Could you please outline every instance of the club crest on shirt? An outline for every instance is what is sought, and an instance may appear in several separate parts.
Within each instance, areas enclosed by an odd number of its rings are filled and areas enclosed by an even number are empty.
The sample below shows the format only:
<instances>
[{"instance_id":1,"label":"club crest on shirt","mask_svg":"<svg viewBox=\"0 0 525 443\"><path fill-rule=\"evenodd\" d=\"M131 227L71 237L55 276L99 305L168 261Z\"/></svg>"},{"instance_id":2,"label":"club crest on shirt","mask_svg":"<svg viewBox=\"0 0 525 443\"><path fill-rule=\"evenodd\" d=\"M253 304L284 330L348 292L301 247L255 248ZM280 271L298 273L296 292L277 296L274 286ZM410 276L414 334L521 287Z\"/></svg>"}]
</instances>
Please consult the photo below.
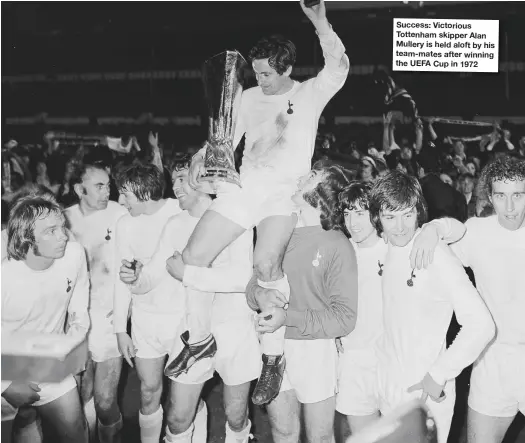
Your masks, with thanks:
<instances>
[{"instance_id":1,"label":"club crest on shirt","mask_svg":"<svg viewBox=\"0 0 525 443\"><path fill-rule=\"evenodd\" d=\"M319 260L323 257L320 255L320 251L318 249L316 256L316 258L312 261L312 265L315 267L318 267L320 265L320 261Z\"/></svg>"},{"instance_id":2,"label":"club crest on shirt","mask_svg":"<svg viewBox=\"0 0 525 443\"><path fill-rule=\"evenodd\" d=\"M107 235L105 236L105 240L107 241L111 240L111 236L109 235L113 232L108 228L107 229Z\"/></svg>"},{"instance_id":3,"label":"club crest on shirt","mask_svg":"<svg viewBox=\"0 0 525 443\"><path fill-rule=\"evenodd\" d=\"M66 279L67 281L67 287L66 292L68 293L70 292L72 288L71 285L72 281L68 278Z\"/></svg>"}]
</instances>

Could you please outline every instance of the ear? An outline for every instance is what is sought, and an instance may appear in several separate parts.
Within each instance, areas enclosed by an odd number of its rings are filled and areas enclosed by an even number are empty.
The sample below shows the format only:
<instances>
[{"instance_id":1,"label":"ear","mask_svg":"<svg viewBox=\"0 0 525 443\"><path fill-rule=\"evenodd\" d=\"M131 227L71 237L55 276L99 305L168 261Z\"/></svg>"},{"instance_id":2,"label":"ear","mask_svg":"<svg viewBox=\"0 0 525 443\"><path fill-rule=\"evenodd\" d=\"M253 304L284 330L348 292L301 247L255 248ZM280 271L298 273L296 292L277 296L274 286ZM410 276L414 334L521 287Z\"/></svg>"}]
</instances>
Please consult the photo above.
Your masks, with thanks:
<instances>
[{"instance_id":1,"label":"ear","mask_svg":"<svg viewBox=\"0 0 525 443\"><path fill-rule=\"evenodd\" d=\"M293 69L293 66L289 66L286 70L282 75L285 76L289 77L290 76Z\"/></svg>"},{"instance_id":2,"label":"ear","mask_svg":"<svg viewBox=\"0 0 525 443\"><path fill-rule=\"evenodd\" d=\"M83 193L83 185L80 183L78 183L74 185L74 190L77 195L80 200Z\"/></svg>"}]
</instances>

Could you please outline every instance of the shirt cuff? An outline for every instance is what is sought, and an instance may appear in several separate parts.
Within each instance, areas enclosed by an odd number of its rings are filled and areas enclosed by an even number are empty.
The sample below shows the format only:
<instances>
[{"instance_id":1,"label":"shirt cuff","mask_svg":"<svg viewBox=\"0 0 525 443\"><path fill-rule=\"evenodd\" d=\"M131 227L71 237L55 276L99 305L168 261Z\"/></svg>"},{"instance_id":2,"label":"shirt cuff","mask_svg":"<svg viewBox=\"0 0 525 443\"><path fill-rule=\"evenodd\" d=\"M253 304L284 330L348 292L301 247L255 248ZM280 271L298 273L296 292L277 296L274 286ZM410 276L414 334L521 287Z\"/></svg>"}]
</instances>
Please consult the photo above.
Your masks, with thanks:
<instances>
[{"instance_id":1,"label":"shirt cuff","mask_svg":"<svg viewBox=\"0 0 525 443\"><path fill-rule=\"evenodd\" d=\"M191 286L195 286L195 281L197 280L199 267L190 265L185 265L184 268L184 272L182 284L186 287Z\"/></svg>"},{"instance_id":2,"label":"shirt cuff","mask_svg":"<svg viewBox=\"0 0 525 443\"><path fill-rule=\"evenodd\" d=\"M298 328L301 333L305 330L305 318L304 311L299 311L291 309L288 309L286 318L285 322L285 326Z\"/></svg>"}]
</instances>

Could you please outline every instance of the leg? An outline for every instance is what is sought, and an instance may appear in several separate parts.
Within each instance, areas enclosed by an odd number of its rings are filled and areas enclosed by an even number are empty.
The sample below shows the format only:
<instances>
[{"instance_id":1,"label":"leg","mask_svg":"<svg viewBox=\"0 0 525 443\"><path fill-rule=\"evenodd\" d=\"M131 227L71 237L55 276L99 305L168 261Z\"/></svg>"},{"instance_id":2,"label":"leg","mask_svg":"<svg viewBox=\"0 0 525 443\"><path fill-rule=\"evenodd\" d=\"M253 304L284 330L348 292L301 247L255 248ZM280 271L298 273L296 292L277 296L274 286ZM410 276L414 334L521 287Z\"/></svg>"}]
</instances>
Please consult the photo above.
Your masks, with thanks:
<instances>
[{"instance_id":1,"label":"leg","mask_svg":"<svg viewBox=\"0 0 525 443\"><path fill-rule=\"evenodd\" d=\"M224 405L226 417L229 425L233 431L238 432L246 427L248 420L248 406L249 392L251 383L247 382L240 385L232 386L224 385L223 396Z\"/></svg>"},{"instance_id":2,"label":"leg","mask_svg":"<svg viewBox=\"0 0 525 443\"><path fill-rule=\"evenodd\" d=\"M88 443L88 433L86 421L84 415L80 397L77 389L72 389L61 397L44 405L38 407L38 412L42 415L43 419L50 423L59 437L61 442L66 443Z\"/></svg>"},{"instance_id":3,"label":"leg","mask_svg":"<svg viewBox=\"0 0 525 443\"><path fill-rule=\"evenodd\" d=\"M20 409L14 420L10 423L13 423L13 430L12 439L14 443L36 443L43 442L43 437L41 425L41 421L35 408L33 407L26 407ZM3 427L5 422L1 422Z\"/></svg>"},{"instance_id":4,"label":"leg","mask_svg":"<svg viewBox=\"0 0 525 443\"><path fill-rule=\"evenodd\" d=\"M98 421L98 432L101 443L110 442L115 441L122 426L122 418L118 404L118 387L122 366L122 357L117 357L101 362L95 362L94 387L95 408L97 413Z\"/></svg>"},{"instance_id":5,"label":"leg","mask_svg":"<svg viewBox=\"0 0 525 443\"><path fill-rule=\"evenodd\" d=\"M350 415L346 416L352 435L367 427L373 423L380 418L380 413L376 411L376 413L364 416L360 416Z\"/></svg>"},{"instance_id":6,"label":"leg","mask_svg":"<svg viewBox=\"0 0 525 443\"><path fill-rule=\"evenodd\" d=\"M182 255L185 264L204 267L208 267L222 251L225 248L240 236L246 229L213 210L207 210L199 221L192 234Z\"/></svg>"},{"instance_id":7,"label":"leg","mask_svg":"<svg viewBox=\"0 0 525 443\"><path fill-rule=\"evenodd\" d=\"M300 435L300 404L293 390L287 390L279 394L272 402L267 405L267 410L272 432L274 443L298 443Z\"/></svg>"},{"instance_id":8,"label":"leg","mask_svg":"<svg viewBox=\"0 0 525 443\"><path fill-rule=\"evenodd\" d=\"M469 407L468 409L467 422L467 439L468 443L501 443L508 429L512 423L515 417L492 417L478 412Z\"/></svg>"},{"instance_id":9,"label":"leg","mask_svg":"<svg viewBox=\"0 0 525 443\"><path fill-rule=\"evenodd\" d=\"M85 371L76 377L77 383L80 378L79 389L82 403L84 406L84 411L89 429L90 441L94 441L96 434L97 419L94 400L94 362L90 357L87 362Z\"/></svg>"},{"instance_id":10,"label":"leg","mask_svg":"<svg viewBox=\"0 0 525 443\"><path fill-rule=\"evenodd\" d=\"M204 383L194 384L183 384L172 380L170 388L167 415L167 433L166 441L177 441L191 443L193 432L193 428L192 424L194 420L202 389Z\"/></svg>"},{"instance_id":11,"label":"leg","mask_svg":"<svg viewBox=\"0 0 525 443\"><path fill-rule=\"evenodd\" d=\"M273 216L263 219L257 228L257 241L254 253L254 268L257 275L259 285L266 288L279 290L289 300L290 290L287 278L282 269L282 263L286 249L297 220L296 215L290 216ZM254 404L261 405L270 402L279 392L285 367L284 350L284 336L287 329L283 327L272 333L266 334L261 338L263 366L261 376L258 381L252 397Z\"/></svg>"},{"instance_id":12,"label":"leg","mask_svg":"<svg viewBox=\"0 0 525 443\"><path fill-rule=\"evenodd\" d=\"M288 244L296 224L298 218L294 215L289 216L270 216L261 221L257 227L257 241L254 253L254 267L259 280L263 282L273 282L282 279L284 275L282 268L282 261ZM289 287L287 291L289 295Z\"/></svg>"},{"instance_id":13,"label":"leg","mask_svg":"<svg viewBox=\"0 0 525 443\"><path fill-rule=\"evenodd\" d=\"M306 427L306 434L308 443L331 443L334 437L333 433L335 412L335 396L316 403L309 403L303 405L305 427Z\"/></svg>"},{"instance_id":14,"label":"leg","mask_svg":"<svg viewBox=\"0 0 525 443\"><path fill-rule=\"evenodd\" d=\"M163 372L166 356L156 358L135 358L135 364L140 382L141 400L141 404L139 414L139 423L142 443L158 443L162 432L163 410L161 403L161 398L163 386Z\"/></svg>"}]
</instances>

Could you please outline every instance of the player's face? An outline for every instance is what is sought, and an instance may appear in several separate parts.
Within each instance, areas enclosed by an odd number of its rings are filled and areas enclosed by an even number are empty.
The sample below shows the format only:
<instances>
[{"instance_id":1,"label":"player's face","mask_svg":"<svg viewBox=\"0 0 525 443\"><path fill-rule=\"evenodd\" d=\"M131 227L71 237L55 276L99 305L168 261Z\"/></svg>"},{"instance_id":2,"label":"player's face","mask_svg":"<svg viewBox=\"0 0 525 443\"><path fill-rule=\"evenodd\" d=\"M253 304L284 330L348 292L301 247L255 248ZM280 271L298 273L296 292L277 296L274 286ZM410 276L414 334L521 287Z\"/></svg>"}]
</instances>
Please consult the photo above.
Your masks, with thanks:
<instances>
[{"instance_id":1,"label":"player's face","mask_svg":"<svg viewBox=\"0 0 525 443\"><path fill-rule=\"evenodd\" d=\"M520 181L495 181L492 185L492 192L490 200L494 207L495 211L498 216L498 220L501 226L512 231L525 227L525 180Z\"/></svg>"},{"instance_id":2,"label":"player's face","mask_svg":"<svg viewBox=\"0 0 525 443\"><path fill-rule=\"evenodd\" d=\"M103 210L107 208L109 200L110 190L110 179L107 171L99 169L89 168L86 172L82 183L83 191L81 197L81 199L85 205L94 210Z\"/></svg>"},{"instance_id":3,"label":"player's face","mask_svg":"<svg viewBox=\"0 0 525 443\"><path fill-rule=\"evenodd\" d=\"M351 236L352 240L358 244L362 243L373 236L377 236L375 229L370 219L370 214L368 210L364 209L357 204L353 210L348 209L344 211L344 217L345 225Z\"/></svg>"},{"instance_id":4,"label":"player's face","mask_svg":"<svg viewBox=\"0 0 525 443\"><path fill-rule=\"evenodd\" d=\"M286 89L290 73L287 70L284 74L279 74L269 65L268 60L270 59L258 59L253 61L252 66L257 79L258 84L265 95L278 95L282 93L282 91Z\"/></svg>"},{"instance_id":5,"label":"player's face","mask_svg":"<svg viewBox=\"0 0 525 443\"><path fill-rule=\"evenodd\" d=\"M321 171L312 170L307 174L301 177L298 181L297 190L292 197L292 201L299 206L309 205L304 199L304 194L313 191L317 186L320 183L325 179L326 174Z\"/></svg>"},{"instance_id":6,"label":"player's face","mask_svg":"<svg viewBox=\"0 0 525 443\"><path fill-rule=\"evenodd\" d=\"M35 242L33 246L33 251L36 256L52 259L63 258L68 239L65 227L65 218L60 214L52 212L46 216L35 221L34 228L34 232Z\"/></svg>"},{"instance_id":7,"label":"player's face","mask_svg":"<svg viewBox=\"0 0 525 443\"><path fill-rule=\"evenodd\" d=\"M200 192L194 189L189 185L188 176L188 169L182 169L184 170L174 171L172 175L173 186L173 190L175 195L179 202L180 208L184 210L188 210L192 208L199 200Z\"/></svg>"},{"instance_id":8,"label":"player's face","mask_svg":"<svg viewBox=\"0 0 525 443\"><path fill-rule=\"evenodd\" d=\"M398 211L381 210L380 215L380 221L384 232L392 245L400 247L406 246L413 238L417 229L417 211L415 207Z\"/></svg>"},{"instance_id":9,"label":"player's face","mask_svg":"<svg viewBox=\"0 0 525 443\"><path fill-rule=\"evenodd\" d=\"M119 191L119 198L118 203L126 208L129 212L131 216L136 217L144 213L143 202L139 201L134 193L123 189Z\"/></svg>"}]
</instances>

